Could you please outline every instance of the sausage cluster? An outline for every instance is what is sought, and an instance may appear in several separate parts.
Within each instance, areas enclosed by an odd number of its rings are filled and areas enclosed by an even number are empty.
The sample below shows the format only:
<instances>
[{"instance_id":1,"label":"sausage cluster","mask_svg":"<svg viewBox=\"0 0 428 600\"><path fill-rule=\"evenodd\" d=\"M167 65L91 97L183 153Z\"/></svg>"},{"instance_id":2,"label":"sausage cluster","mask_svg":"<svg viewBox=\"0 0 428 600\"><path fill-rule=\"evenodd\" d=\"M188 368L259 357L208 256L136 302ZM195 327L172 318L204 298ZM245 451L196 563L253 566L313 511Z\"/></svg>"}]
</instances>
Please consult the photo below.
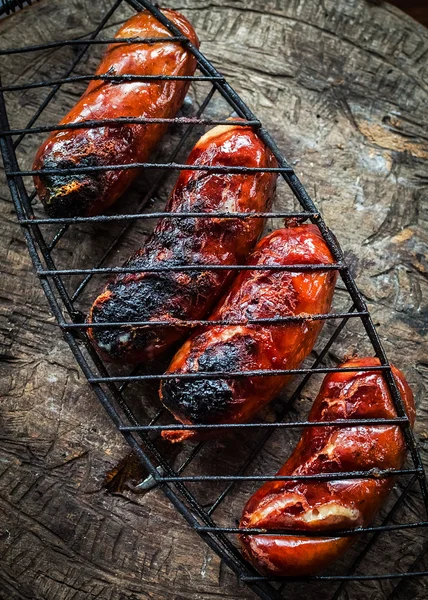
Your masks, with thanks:
<instances>
[{"instance_id":1,"label":"sausage cluster","mask_svg":"<svg viewBox=\"0 0 428 600\"><path fill-rule=\"evenodd\" d=\"M127 124L77 129L67 129L53 132L38 150L33 166L33 170L48 170L104 166L146 162L168 126L163 123L146 124ZM175 116L183 101L189 85L189 80L161 80L131 81L93 80L77 103L59 124L62 125L122 117L170 118ZM50 217L92 216L100 213L116 201L138 174L138 169L103 170L78 174L40 174L34 178L37 193ZM97 70L95 75L171 75L175 76L192 75L196 68L196 60L187 48L180 42L110 44ZM143 11L130 18L118 31L116 38L144 38L171 37L169 30L158 22L149 12ZM163 13L197 46L198 39L190 23L179 13L164 9Z\"/></svg>"},{"instance_id":2,"label":"sausage cluster","mask_svg":"<svg viewBox=\"0 0 428 600\"><path fill-rule=\"evenodd\" d=\"M174 214L160 220L145 244L124 265L133 272L122 273L109 282L94 301L88 317L88 336L100 354L110 360L134 364L155 358L190 332L187 321L209 318L213 323L195 330L174 355L159 391L161 402L182 425L248 422L283 389L290 374L273 372L297 369L314 347L324 321L310 316L330 311L337 275L334 258L316 225L294 225L276 230L257 243L265 223L262 213L271 209L276 183L276 159L251 127L235 124L213 128L197 142L177 180L165 210ZM374 358L355 358L342 365L354 370L327 375L308 418L324 424L306 428L294 451L278 473L293 479L265 483L247 503L242 514L241 529L266 529L266 534L244 532L239 536L244 556L265 575L311 575L326 567L349 547L355 536L333 534L370 524L394 484L393 477L298 480L300 476L402 468L407 449L401 428L394 424L345 426L329 425L329 421L390 418L397 416L390 393L381 371L366 371L380 362ZM88 216L98 214L115 202L137 175L137 169L103 169L77 174L57 172L76 167L100 167L146 162L167 128L165 123L111 124L84 128L85 121L120 118L171 118L179 111L190 82L180 79L94 80L60 125L82 124L82 128L57 130L40 146L33 167L43 172L34 178L37 193L51 217ZM186 45L178 41L149 43L110 44L98 68L96 75L189 76L195 72L196 60ZM126 21L115 38L170 38L170 32L145 10ZM416 418L412 393L401 371L392 368L411 426ZM199 41L190 23L176 11L162 11L195 46ZM200 439L203 435L193 429L167 430L161 434L171 442ZM235 166L257 168L254 172L216 172L202 168ZM293 269L293 265L319 265L315 270ZM233 266L247 265L235 279ZM321 532L322 538L303 535L312 531Z\"/></svg>"}]
</instances>

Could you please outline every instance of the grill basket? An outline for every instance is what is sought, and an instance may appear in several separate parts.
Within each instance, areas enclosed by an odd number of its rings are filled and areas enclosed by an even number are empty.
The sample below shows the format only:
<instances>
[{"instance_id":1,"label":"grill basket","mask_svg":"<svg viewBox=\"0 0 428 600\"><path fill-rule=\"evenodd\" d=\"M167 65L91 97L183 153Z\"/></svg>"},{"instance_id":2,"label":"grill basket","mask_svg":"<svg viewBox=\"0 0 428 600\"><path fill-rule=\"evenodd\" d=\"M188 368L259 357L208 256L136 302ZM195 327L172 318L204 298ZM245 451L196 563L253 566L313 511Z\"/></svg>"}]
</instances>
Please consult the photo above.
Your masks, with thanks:
<instances>
[{"instance_id":1,"label":"grill basket","mask_svg":"<svg viewBox=\"0 0 428 600\"><path fill-rule=\"evenodd\" d=\"M28 83L4 86L0 90L0 143L9 189L36 273L63 335L98 399L147 472L189 524L210 547L260 598L273 600L288 597L293 581L327 583L331 600L340 598L351 581L397 579L427 576L412 565L401 572L361 573L360 566L381 536L428 526L425 514L417 521L407 521L404 509L407 496L413 492L421 496L420 506L428 510L428 488L417 446L385 353L363 298L356 285L337 242L293 170L261 123L216 69L157 8L145 0L116 0L89 37L1 51L3 63L17 54L74 46L75 58L62 77ZM85 312L101 286L100 279L113 273L131 270L108 265L118 263L114 254L138 226L143 233L161 217L180 218L180 214L152 210L156 202L162 203L174 174L185 166L181 160L205 127L224 123L231 114L244 118L241 125L251 125L276 157L284 191L291 190L294 205L257 215L273 226L291 219L307 220L317 225L333 256L340 274L341 307L333 312L314 317L326 321L313 361L294 371L294 389L276 403L267 419L247 424L216 425L218 429L229 430L243 442L244 449L226 473L202 474L214 442L207 441L181 449L179 460L158 441L163 429L204 429L204 425L185 426L173 424L163 409L155 411L156 403L150 397L163 375L162 361L157 361L157 372L152 365L140 365L131 371L105 365L93 349L86 336ZM382 371L393 398L397 413L396 423L402 428L408 448L409 459L407 467L395 472L356 472L340 474L340 478L400 476L393 496L373 526L351 531L338 531L336 535L358 535L357 552L349 553L350 559L339 566L343 570L305 578L270 578L259 575L243 558L236 545L237 523L224 522L223 508L226 504L237 506L236 519L240 516L236 493L243 485L239 503L264 481L276 479L274 475L259 475L255 466L274 437L296 433L308 422L293 419L293 404L313 380L325 373L339 371L333 348L350 322L359 323L372 351L380 360L381 366L370 369ZM154 162L124 166L132 168L144 167L145 194L131 201L129 212L90 217L51 219L44 215L32 186L33 170L20 168L19 146L27 135L42 135L59 128L56 124L37 126L39 118L64 85L78 85L95 77L73 74L88 50L95 45L103 46L113 40L105 28L120 7L125 5L136 11L146 9L168 28L173 36L187 46L197 59L199 72L192 77L191 100L185 104L180 117L166 120L172 124L167 139ZM76 235L97 231L105 239L99 255L76 268L60 250L62 241L77 231ZM15 129L9 126L7 95L43 87L49 91L28 123ZM213 167L216 172L254 172L246 167ZM138 410L134 395L142 388L147 401ZM227 377L264 376L265 372L236 372ZM112 167L86 167L64 172L86 172ZM122 118L120 123L143 122L148 120ZM88 121L86 127L102 126L102 122ZM187 322L189 329L206 321ZM190 216L207 218L207 214L185 213ZM280 465L289 453L283 448ZM209 377L223 377L224 373L210 373ZM320 268L309 264L304 270ZM300 321L306 317L294 317L289 320ZM119 202L114 210L122 209ZM371 423L385 422L371 419Z\"/></svg>"}]
</instances>

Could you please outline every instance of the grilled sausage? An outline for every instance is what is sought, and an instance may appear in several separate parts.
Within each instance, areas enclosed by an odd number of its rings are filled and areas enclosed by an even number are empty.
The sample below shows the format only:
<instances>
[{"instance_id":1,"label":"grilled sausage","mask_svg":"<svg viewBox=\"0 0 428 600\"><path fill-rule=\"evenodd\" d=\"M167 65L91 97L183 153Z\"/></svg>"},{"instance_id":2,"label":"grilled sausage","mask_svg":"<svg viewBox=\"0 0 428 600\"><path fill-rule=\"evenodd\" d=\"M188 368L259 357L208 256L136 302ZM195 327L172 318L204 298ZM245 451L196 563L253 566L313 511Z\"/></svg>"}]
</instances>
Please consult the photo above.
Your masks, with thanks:
<instances>
[{"instance_id":1,"label":"grilled sausage","mask_svg":"<svg viewBox=\"0 0 428 600\"><path fill-rule=\"evenodd\" d=\"M166 124L122 124L95 128L62 130L52 133L39 149L33 165L34 169L55 169L126 164L146 161L167 128ZM93 80L77 103L60 123L65 124L122 117L170 118L175 116L183 101L190 82L184 80L120 82ZM34 179L38 194L48 214L53 217L88 216L98 214L116 201L138 174L138 169L124 169L78 174L38 175ZM160 42L152 44L137 43L110 44L97 70L95 75L192 75L196 68L196 60L181 42ZM116 34L116 38L149 37L170 37L171 33L148 12L141 12L129 19ZM164 14L197 46L198 40L190 23L180 13L164 9Z\"/></svg>"},{"instance_id":2,"label":"grilled sausage","mask_svg":"<svg viewBox=\"0 0 428 600\"><path fill-rule=\"evenodd\" d=\"M167 372L171 374L217 371L240 371L296 368L310 352L322 327L322 321L302 321L278 324L216 325L195 332L176 354ZM241 321L329 312L337 275L337 271L291 272L272 270L244 270L235 280L230 291L215 309L209 319ZM290 377L282 376L258 376L228 379L167 379L161 384L160 395L163 404L184 424L230 423L247 421L276 396ZM331 264L335 261L315 225L304 225L277 230L262 239L249 259L249 265ZM162 435L172 441L181 441L188 438L200 438L196 430L174 431L164 431Z\"/></svg>"},{"instance_id":3,"label":"grilled sausage","mask_svg":"<svg viewBox=\"0 0 428 600\"><path fill-rule=\"evenodd\" d=\"M241 527L272 529L316 530L326 532L326 537L308 537L291 535L241 535L240 540L245 555L261 573L272 575L307 576L317 573L343 554L357 537L328 537L329 531L369 525L394 484L394 477L375 479L354 479L325 481L285 482L277 481L265 483L250 499L243 512ZM379 469L400 469L404 463L406 450L404 437L398 425L363 425L349 428L327 427L309 427L305 429L299 442L293 453L277 475L310 475ZM365 367L381 364L374 358L357 358L344 363L342 367L357 367L358 371L329 374L325 379L309 416L310 421L331 421L343 419L395 418L396 412L387 386L381 371L364 371ZM413 427L415 416L413 395L402 373L393 367L394 377L402 396L409 419Z\"/></svg>"},{"instance_id":4,"label":"grilled sausage","mask_svg":"<svg viewBox=\"0 0 428 600\"><path fill-rule=\"evenodd\" d=\"M134 363L153 358L190 330L180 325L180 320L200 319L206 315L230 279L228 270L200 270L176 271L168 270L170 266L219 264L234 265L245 261L261 233L264 223L263 218L221 218L188 217L161 219L145 245L126 263L129 267L145 269L152 267L166 269L162 272L120 274L95 301L90 312L89 321L95 323L141 321L169 321L175 326L127 326L119 328L90 328L89 334L99 351L107 358ZM183 170L180 175L166 207L167 212L244 212L265 211L270 208L275 189L276 174L272 172L261 172L246 174ZM242 166L263 168L276 167L276 161L251 128L239 125L214 127L200 139L190 154L187 164L203 166L207 165Z\"/></svg>"}]
</instances>

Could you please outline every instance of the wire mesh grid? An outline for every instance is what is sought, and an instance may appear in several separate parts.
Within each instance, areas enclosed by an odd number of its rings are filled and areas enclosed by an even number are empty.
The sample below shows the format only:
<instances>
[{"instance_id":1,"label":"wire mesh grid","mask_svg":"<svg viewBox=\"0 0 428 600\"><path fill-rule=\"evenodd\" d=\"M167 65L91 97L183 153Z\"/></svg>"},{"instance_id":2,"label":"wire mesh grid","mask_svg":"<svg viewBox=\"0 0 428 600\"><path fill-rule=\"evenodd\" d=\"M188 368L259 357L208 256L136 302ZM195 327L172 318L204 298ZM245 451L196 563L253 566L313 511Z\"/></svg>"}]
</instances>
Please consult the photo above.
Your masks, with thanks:
<instances>
[{"instance_id":1,"label":"wire mesh grid","mask_svg":"<svg viewBox=\"0 0 428 600\"><path fill-rule=\"evenodd\" d=\"M261 123L216 69L157 8L145 0L116 0L89 37L1 51L4 56L70 46L75 48L75 58L63 77L0 87L0 142L9 188L34 266L53 313L77 361L99 400L150 476L198 534L246 584L264 599L284 598L292 581L338 582L337 588L327 596L337 600L351 581L393 579L424 576L428 573L416 570L369 574L356 572L382 534L427 527L425 516L418 521L404 522L400 515L407 496L418 482L424 506L428 511L428 488L414 436L388 361L365 303L356 286L340 247L293 170ZM317 225L335 260L334 265L293 265L279 268L297 271L336 269L350 308L312 316L329 324L313 362L293 370L197 373L179 375L185 378L222 378L293 374L296 381L294 388L276 408L274 418L245 424L173 425L163 409L153 413L153 403L138 412L133 398L141 385L150 386L177 375L164 375L160 360L154 373L151 365L140 365L129 371L105 365L87 339L84 307L101 287L98 279L115 273L133 271L130 267L107 266L124 239L131 235L135 224L144 227L160 218L207 218L207 213L170 213L150 210L165 187L165 177L185 168L210 170L221 173L248 173L271 170L278 173L291 192L297 209L275 210L250 216L266 219L272 224L293 219L307 220ZM19 147L25 137L62 129L82 128L82 123L71 125L35 125L48 105L63 86L97 79L119 81L171 79L165 76L72 75L90 47L114 42L111 37L99 37L120 6L125 4L135 10L147 9L170 31L173 39L185 45L197 58L199 73L185 78L192 81L192 94L201 85L197 110L172 119L119 118L107 121L109 125L169 122L173 127L167 158L152 162L102 167L82 167L52 171L67 174L111 169L138 168L149 174L144 195L137 200L130 212L88 217L47 219L40 210L34 189L29 189L31 178L37 171L21 168L18 159ZM295 477L249 474L251 468L276 433L297 431L306 426L323 426L321 423L290 419L293 405L310 381L321 374L349 370L325 365L333 347L350 321L359 322L381 366L365 368L383 372L396 408L397 418L329 422L329 426L347 427L365 424L397 424L402 428L410 455L410 466L399 470L354 472ZM225 505L236 502L234 495L239 485L252 485L271 480L322 480L391 477L400 475L400 489L374 526L328 533L335 536L356 535L362 540L351 561L343 566L343 573L334 572L305 578L273 578L260 575L244 559L235 545L236 536L242 529L224 522L222 511ZM278 168L258 169L243 167L190 167L178 161L198 130L208 126L236 122L229 119L231 111L241 119L235 124L251 126L277 159ZM210 441L200 442L171 457L158 440L162 430L200 429L226 430L239 436L252 435L237 463L231 460L230 474L200 474L206 467L204 452L211 453ZM116 228L92 268L69 267L70 259L61 255L61 242L80 227ZM49 91L26 126L10 128L6 106L7 93L47 87ZM265 324L304 321L305 315L250 321ZM227 269L243 270L245 266L202 265L204 270ZM220 218L248 217L247 213L215 213ZM190 328L208 324L206 320L183 321ZM84 127L103 127L106 121L85 121ZM91 324L91 327L119 327L130 323ZM271 530L271 534L296 535L297 531ZM221 102L222 118L209 108ZM177 266L178 271L199 269L197 265ZM266 533L263 529L252 528L249 534ZM304 535L323 536L322 532L313 531ZM214 324L241 324L229 321L219 321ZM133 38L126 41L131 44L142 40ZM140 321L133 325L146 325L150 322ZM165 326L168 322L159 321L156 325Z\"/></svg>"}]
</instances>

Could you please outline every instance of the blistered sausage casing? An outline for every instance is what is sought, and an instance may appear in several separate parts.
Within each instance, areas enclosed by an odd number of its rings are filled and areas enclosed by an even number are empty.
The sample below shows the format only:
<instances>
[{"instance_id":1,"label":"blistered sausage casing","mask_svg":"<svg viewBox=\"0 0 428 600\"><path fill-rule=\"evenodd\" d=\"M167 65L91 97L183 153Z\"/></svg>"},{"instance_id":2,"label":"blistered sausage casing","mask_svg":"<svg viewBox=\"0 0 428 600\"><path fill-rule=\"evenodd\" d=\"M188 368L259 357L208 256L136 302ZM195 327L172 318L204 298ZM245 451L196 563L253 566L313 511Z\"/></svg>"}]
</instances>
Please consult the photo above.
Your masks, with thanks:
<instances>
[{"instance_id":1,"label":"blistered sausage casing","mask_svg":"<svg viewBox=\"0 0 428 600\"><path fill-rule=\"evenodd\" d=\"M167 123L150 124L126 124L53 131L39 149L33 165L34 170L48 170L99 167L146 162L167 128ZM173 118L181 106L189 86L189 80L162 80L130 81L92 80L77 103L59 124L74 124L87 121L121 118ZM41 174L34 177L37 193L50 217L92 216L101 213L121 196L140 171L133 169L101 170L77 174ZM158 75L187 76L195 74L196 60L183 43L172 42L109 44L95 75L118 75L147 76ZM148 12L143 11L130 18L116 34L116 38L146 38L171 37L171 33ZM194 44L198 46L198 39L190 23L180 13L164 9L163 14L171 20Z\"/></svg>"},{"instance_id":2,"label":"blistered sausage casing","mask_svg":"<svg viewBox=\"0 0 428 600\"><path fill-rule=\"evenodd\" d=\"M242 535L240 539L245 556L264 574L275 575L305 576L315 574L342 556L343 552L357 539L356 535L340 537L329 536L329 531L351 529L368 526L385 500L394 483L394 477L345 479L323 481L280 481L268 482L259 489L247 503L243 512L241 527L271 529L287 529L325 532L325 537L307 537L295 535ZM313 475L357 471L400 469L403 465L406 453L405 441L401 428L396 425L363 425L344 427L315 426L306 428L295 450L277 474L285 476ZM364 371L365 367L380 365L376 358L356 358L340 366L356 368L357 372L341 372L327 375L310 413L309 420L326 422L347 419L390 419L397 416L388 387L381 371ZM402 373L393 367L393 373L412 426L415 418L413 395Z\"/></svg>"}]
</instances>

